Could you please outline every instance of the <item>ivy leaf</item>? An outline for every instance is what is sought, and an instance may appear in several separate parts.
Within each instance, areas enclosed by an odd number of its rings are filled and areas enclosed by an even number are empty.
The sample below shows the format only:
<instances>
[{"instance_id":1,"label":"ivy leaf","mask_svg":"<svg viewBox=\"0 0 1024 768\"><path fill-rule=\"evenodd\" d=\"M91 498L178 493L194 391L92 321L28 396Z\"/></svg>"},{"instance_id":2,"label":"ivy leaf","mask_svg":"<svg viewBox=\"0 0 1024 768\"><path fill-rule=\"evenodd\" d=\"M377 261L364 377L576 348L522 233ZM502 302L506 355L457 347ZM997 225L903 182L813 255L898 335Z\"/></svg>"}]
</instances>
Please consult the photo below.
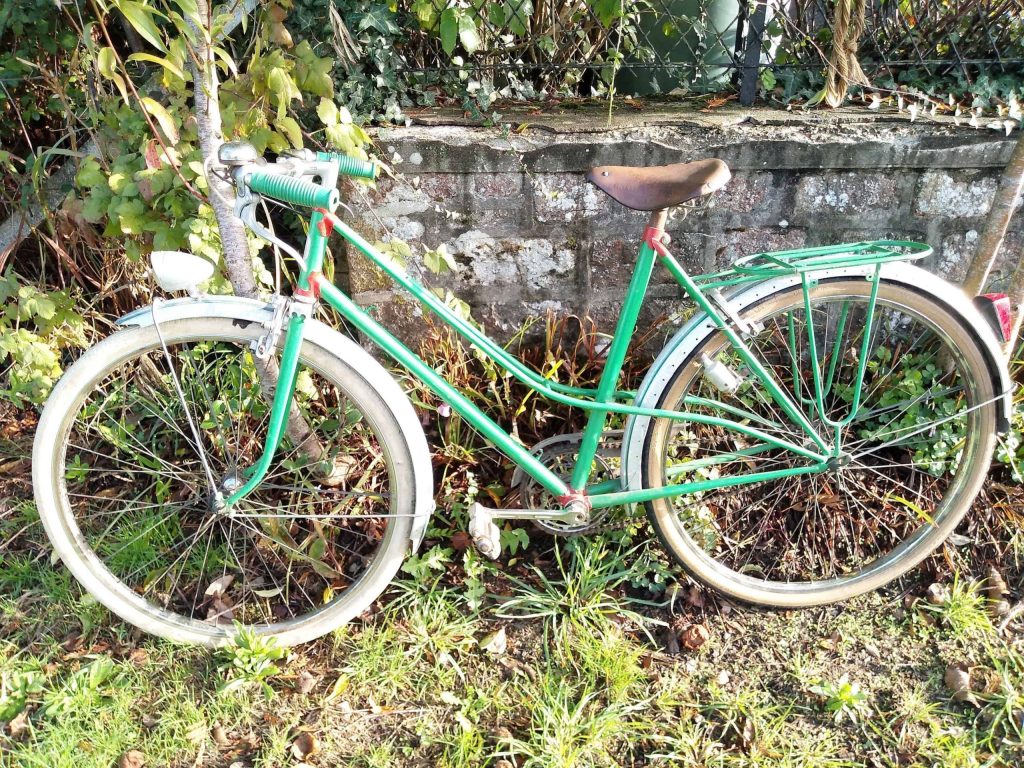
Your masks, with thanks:
<instances>
[{"instance_id":1,"label":"ivy leaf","mask_svg":"<svg viewBox=\"0 0 1024 768\"><path fill-rule=\"evenodd\" d=\"M152 14L157 13L154 9L144 6L140 3L129 0L121 0L116 5L125 17L136 30L143 37L158 49L165 52L166 48L161 33L154 20Z\"/></svg>"},{"instance_id":2,"label":"ivy leaf","mask_svg":"<svg viewBox=\"0 0 1024 768\"><path fill-rule=\"evenodd\" d=\"M363 15L358 24L358 29L360 32L370 28L375 29L383 35L395 35L400 34L402 30L393 20L393 15L385 5L374 5Z\"/></svg>"},{"instance_id":3,"label":"ivy leaf","mask_svg":"<svg viewBox=\"0 0 1024 768\"><path fill-rule=\"evenodd\" d=\"M457 265L451 254L448 251L446 245L442 243L436 250L429 250L424 253L424 263L428 270L435 274L440 274L444 272L455 270Z\"/></svg>"},{"instance_id":4,"label":"ivy leaf","mask_svg":"<svg viewBox=\"0 0 1024 768\"><path fill-rule=\"evenodd\" d=\"M454 51L456 40L459 30L459 20L457 11L453 8L446 8L441 15L440 26L440 35L442 47L446 54L451 55Z\"/></svg>"},{"instance_id":5,"label":"ivy leaf","mask_svg":"<svg viewBox=\"0 0 1024 768\"><path fill-rule=\"evenodd\" d=\"M301 129L298 123L292 118L288 116L278 118L275 122L275 126L283 133L284 133L295 148L301 149L303 145L303 138Z\"/></svg>"},{"instance_id":6,"label":"ivy leaf","mask_svg":"<svg viewBox=\"0 0 1024 768\"><path fill-rule=\"evenodd\" d=\"M179 140L178 130L174 120L165 107L155 100L149 97L142 97L141 102L147 112L155 118L168 141L172 144L177 144Z\"/></svg>"},{"instance_id":7,"label":"ivy leaf","mask_svg":"<svg viewBox=\"0 0 1024 768\"><path fill-rule=\"evenodd\" d=\"M473 54L479 47L481 42L479 34L474 20L468 13L463 13L459 15L458 23L459 25L459 38L463 46L469 54Z\"/></svg>"}]
</instances>

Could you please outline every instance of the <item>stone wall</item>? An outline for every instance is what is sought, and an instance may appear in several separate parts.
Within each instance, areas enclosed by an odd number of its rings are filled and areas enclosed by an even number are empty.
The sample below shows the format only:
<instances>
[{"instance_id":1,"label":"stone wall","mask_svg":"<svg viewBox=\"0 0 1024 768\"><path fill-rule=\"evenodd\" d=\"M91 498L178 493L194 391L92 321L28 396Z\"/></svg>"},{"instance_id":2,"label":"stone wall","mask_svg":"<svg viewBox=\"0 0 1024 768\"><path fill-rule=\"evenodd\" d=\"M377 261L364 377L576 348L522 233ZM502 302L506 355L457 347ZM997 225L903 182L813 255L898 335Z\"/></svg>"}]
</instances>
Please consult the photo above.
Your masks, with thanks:
<instances>
[{"instance_id":1,"label":"stone wall","mask_svg":"<svg viewBox=\"0 0 1024 768\"><path fill-rule=\"evenodd\" d=\"M592 315L609 332L629 277L646 216L617 204L585 180L582 173L595 164L654 165L718 156L730 165L734 179L705 206L670 221L671 249L694 272L718 270L740 255L759 251L875 238L914 239L930 243L937 253L922 265L952 280L962 279L1013 141L994 131L940 123L912 124L906 118L874 119L859 115L793 117L784 113L722 112L712 116L659 112L605 126L601 113L536 117L523 131L441 124L382 129L376 138L398 175L381 181L375 191L349 196L360 229L374 237L398 236L411 244L415 253L444 244L458 263L457 271L442 276L422 275L429 284L446 288L470 303L476 317L500 335L514 330L526 317L554 311ZM356 299L412 337L421 326L418 308L390 290L359 256L350 260L347 280ZM663 270L657 268L646 319L680 308L680 291ZM992 279L997 287L1024 250L1024 217L1017 216Z\"/></svg>"}]
</instances>

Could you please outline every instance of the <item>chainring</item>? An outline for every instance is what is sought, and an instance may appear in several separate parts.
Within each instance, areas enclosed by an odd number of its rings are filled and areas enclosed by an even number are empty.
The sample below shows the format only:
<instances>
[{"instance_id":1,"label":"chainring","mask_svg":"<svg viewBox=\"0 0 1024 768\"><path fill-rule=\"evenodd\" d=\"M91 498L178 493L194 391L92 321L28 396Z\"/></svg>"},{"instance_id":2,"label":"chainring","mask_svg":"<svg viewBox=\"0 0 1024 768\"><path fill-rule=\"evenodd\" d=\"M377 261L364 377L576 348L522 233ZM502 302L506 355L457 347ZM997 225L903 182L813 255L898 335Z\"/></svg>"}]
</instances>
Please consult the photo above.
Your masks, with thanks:
<instances>
[{"instance_id":1,"label":"chainring","mask_svg":"<svg viewBox=\"0 0 1024 768\"><path fill-rule=\"evenodd\" d=\"M548 438L536 444L531 450L531 454L562 480L568 482L572 475L583 433L565 433ZM600 482L618 477L623 430L610 430L602 433L595 456L590 482ZM631 523L629 519L604 524L612 507L593 511L590 521L584 524L573 523L556 520L533 520L537 526L548 533L561 536L575 536L620 528ZM523 508L554 509L560 506L559 501L518 466L513 475L512 484L518 490ZM632 504L629 508L632 514Z\"/></svg>"}]
</instances>

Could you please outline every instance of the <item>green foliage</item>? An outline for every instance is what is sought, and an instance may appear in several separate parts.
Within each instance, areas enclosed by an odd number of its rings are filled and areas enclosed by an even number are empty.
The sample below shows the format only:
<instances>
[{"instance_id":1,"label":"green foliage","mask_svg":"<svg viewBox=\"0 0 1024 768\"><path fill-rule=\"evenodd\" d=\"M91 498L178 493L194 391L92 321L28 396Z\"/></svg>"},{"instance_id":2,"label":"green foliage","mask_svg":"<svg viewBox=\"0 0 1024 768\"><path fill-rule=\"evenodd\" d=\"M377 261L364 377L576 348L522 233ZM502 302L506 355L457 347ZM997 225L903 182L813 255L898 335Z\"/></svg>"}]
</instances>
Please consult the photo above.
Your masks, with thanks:
<instances>
[{"instance_id":1,"label":"green foliage","mask_svg":"<svg viewBox=\"0 0 1024 768\"><path fill-rule=\"evenodd\" d=\"M532 568L535 583L510 577L517 588L513 596L502 601L496 613L500 618L543 619L546 634L558 649L567 650L566 641L578 634L603 633L611 616L626 617L645 632L651 621L628 607L620 588L630 580L630 553L613 552L603 547L580 547L570 554L567 566L560 550L556 548L554 552L561 578L552 578L536 567Z\"/></svg>"},{"instance_id":2,"label":"green foliage","mask_svg":"<svg viewBox=\"0 0 1024 768\"><path fill-rule=\"evenodd\" d=\"M17 146L15 153L0 151L0 164L13 172L13 159L26 150L24 131L34 134L33 141L38 141L40 132L56 140L62 126L71 116L67 114L67 103L49 88L39 87L43 71L72 65L70 54L80 45L74 27L68 24L60 5L56 9L52 0L18 0L0 4L0 83L3 87L0 103L0 135L9 150ZM76 72L63 78L66 98L73 103L81 102L84 79ZM79 9L73 11L89 19L89 8Z\"/></svg>"},{"instance_id":3,"label":"green foliage","mask_svg":"<svg viewBox=\"0 0 1024 768\"><path fill-rule=\"evenodd\" d=\"M212 208L203 201L206 182L191 99L192 79L189 47L191 3L181 2L156 26L157 11L129 0L118 0L116 6L158 53L135 53L122 62L113 48L103 47L93 53L100 75L116 89L98 99L95 114L109 161L91 158L82 163L75 181L82 198L79 213L84 221L101 226L103 236L122 244L127 257L136 261L152 250L187 250L219 263L220 243ZM222 81L219 92L224 137L245 138L261 153L305 146L307 136L319 136L329 146L366 160L369 137L333 99L332 59L318 56L306 41L288 50L269 42L271 24L256 24L251 37L251 55L240 69L224 47L214 48ZM141 82L154 73L163 89L160 99L145 95L137 102L129 98L128 80ZM213 20L214 31L223 27L229 16L223 14ZM265 284L270 275L257 263L257 274ZM222 276L212 289L225 290ZM255 254L260 242L252 237L252 249ZM159 131L155 136L146 114Z\"/></svg>"},{"instance_id":4,"label":"green foliage","mask_svg":"<svg viewBox=\"0 0 1024 768\"><path fill-rule=\"evenodd\" d=\"M415 581L422 583L430 577L444 571L447 565L451 560L455 550L450 547L436 545L421 555L413 555L407 558L403 564L401 570L413 577Z\"/></svg>"},{"instance_id":5,"label":"green foliage","mask_svg":"<svg viewBox=\"0 0 1024 768\"><path fill-rule=\"evenodd\" d=\"M220 693L231 692L251 684L259 686L268 700L274 696L274 691L267 681L281 672L276 663L287 657L287 649L278 645L275 638L262 636L237 624L238 631L233 643L219 651L220 669L226 680L219 688Z\"/></svg>"},{"instance_id":6,"label":"green foliage","mask_svg":"<svg viewBox=\"0 0 1024 768\"><path fill-rule=\"evenodd\" d=\"M831 714L837 723L845 719L855 722L859 719L870 715L870 709L868 705L868 694L862 689L858 683L849 681L848 676L844 675L835 682L823 681L810 687L811 692L822 698L825 711Z\"/></svg>"},{"instance_id":7,"label":"green foliage","mask_svg":"<svg viewBox=\"0 0 1024 768\"><path fill-rule=\"evenodd\" d=\"M101 656L72 674L63 686L52 690L44 697L42 713L47 718L60 718L73 711L84 711L96 705L96 701L110 694L107 689L118 682L118 669L109 657Z\"/></svg>"},{"instance_id":8,"label":"green foliage","mask_svg":"<svg viewBox=\"0 0 1024 768\"><path fill-rule=\"evenodd\" d=\"M0 390L0 396L22 406L26 403L42 403L62 371L62 351L74 347L85 347L85 321L74 309L74 299L66 291L45 291L23 283L10 267L0 279Z\"/></svg>"},{"instance_id":9,"label":"green foliage","mask_svg":"<svg viewBox=\"0 0 1024 768\"><path fill-rule=\"evenodd\" d=\"M7 722L12 720L25 709L30 700L35 698L44 691L43 676L40 670L14 666L0 670L0 721Z\"/></svg>"},{"instance_id":10,"label":"green foliage","mask_svg":"<svg viewBox=\"0 0 1024 768\"><path fill-rule=\"evenodd\" d=\"M590 63L610 64L622 57L609 30L623 29L623 47L632 50L640 46L634 28L640 13L649 8L646 3L633 4L615 0L596 0L565 5L557 15L529 0L506 0L484 3L461 0L408 0L386 4L369 0L342 0L333 4L347 31L340 34L327 6L315 0L297 0L289 25L298 37L337 48L339 38L349 34L356 49L350 61L337 61L338 98L358 118L402 123L407 106L436 104L440 98L458 104L475 118L492 122L500 117L491 109L499 97L518 99L536 98L540 90L567 95L581 91L606 92L614 67L598 67L599 76L584 89L583 68L528 71L523 62L565 62L559 51L565 46ZM476 63L486 60L488 67L477 68ZM641 60L648 54L636 51Z\"/></svg>"}]
</instances>

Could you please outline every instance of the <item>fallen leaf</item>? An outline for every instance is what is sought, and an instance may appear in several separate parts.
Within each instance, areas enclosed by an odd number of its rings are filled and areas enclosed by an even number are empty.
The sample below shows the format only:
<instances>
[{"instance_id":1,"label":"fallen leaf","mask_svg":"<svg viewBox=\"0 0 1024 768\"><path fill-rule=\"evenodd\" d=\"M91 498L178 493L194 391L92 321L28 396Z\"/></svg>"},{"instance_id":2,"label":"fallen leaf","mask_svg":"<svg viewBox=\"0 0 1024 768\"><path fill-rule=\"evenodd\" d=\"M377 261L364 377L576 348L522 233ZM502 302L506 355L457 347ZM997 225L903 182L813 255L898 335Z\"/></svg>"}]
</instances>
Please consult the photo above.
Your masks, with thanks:
<instances>
[{"instance_id":1,"label":"fallen leaf","mask_svg":"<svg viewBox=\"0 0 1024 768\"><path fill-rule=\"evenodd\" d=\"M703 608L705 604L705 599L703 591L696 585L691 585L687 593L687 602L692 606L696 608Z\"/></svg>"},{"instance_id":2,"label":"fallen leaf","mask_svg":"<svg viewBox=\"0 0 1024 768\"><path fill-rule=\"evenodd\" d=\"M464 551L471 545L471 539L466 531L458 531L450 537L450 543L453 549L457 551Z\"/></svg>"},{"instance_id":3,"label":"fallen leaf","mask_svg":"<svg viewBox=\"0 0 1024 768\"><path fill-rule=\"evenodd\" d=\"M444 703L454 706L462 706L463 702L460 698L450 691L442 691L439 698Z\"/></svg>"},{"instance_id":4,"label":"fallen leaf","mask_svg":"<svg viewBox=\"0 0 1024 768\"><path fill-rule=\"evenodd\" d=\"M951 595L950 589L947 585L939 583L933 583L928 588L926 592L926 598L929 603L935 605L942 605L949 602Z\"/></svg>"},{"instance_id":5,"label":"fallen leaf","mask_svg":"<svg viewBox=\"0 0 1024 768\"><path fill-rule=\"evenodd\" d=\"M303 760L307 757L316 754L319 750L318 740L314 734L307 732L301 732L296 737L291 746L291 754L298 760Z\"/></svg>"},{"instance_id":6,"label":"fallen leaf","mask_svg":"<svg viewBox=\"0 0 1024 768\"><path fill-rule=\"evenodd\" d=\"M350 682L350 678L346 674L341 674L336 680L328 694L324 697L323 702L325 704L330 704L337 700L344 692L347 688Z\"/></svg>"},{"instance_id":7,"label":"fallen leaf","mask_svg":"<svg viewBox=\"0 0 1024 768\"><path fill-rule=\"evenodd\" d=\"M130 750L122 755L118 763L118 768L142 768L145 764L145 756L141 751L135 750Z\"/></svg>"},{"instance_id":8,"label":"fallen leaf","mask_svg":"<svg viewBox=\"0 0 1024 768\"><path fill-rule=\"evenodd\" d=\"M986 607L988 614L993 618L1000 619L1006 616L1010 610L1010 605L1008 601L1004 599L999 599L997 600L989 600Z\"/></svg>"},{"instance_id":9,"label":"fallen leaf","mask_svg":"<svg viewBox=\"0 0 1024 768\"><path fill-rule=\"evenodd\" d=\"M988 599L992 601L998 601L1010 592L1004 579L998 570L994 567L990 567L985 580L985 585L983 590Z\"/></svg>"},{"instance_id":10,"label":"fallen leaf","mask_svg":"<svg viewBox=\"0 0 1024 768\"><path fill-rule=\"evenodd\" d=\"M749 753L754 745L756 740L756 727L753 719L747 716L744 720L744 724L740 734L740 743L741 747L744 751Z\"/></svg>"},{"instance_id":11,"label":"fallen leaf","mask_svg":"<svg viewBox=\"0 0 1024 768\"><path fill-rule=\"evenodd\" d=\"M202 724L194 727L186 733L186 738L190 741L197 744L203 742L207 738L208 732L207 727Z\"/></svg>"},{"instance_id":12,"label":"fallen leaf","mask_svg":"<svg viewBox=\"0 0 1024 768\"><path fill-rule=\"evenodd\" d=\"M295 686L295 690L299 693L305 695L311 692L318 682L319 678L306 670L302 670L298 675Z\"/></svg>"},{"instance_id":13,"label":"fallen leaf","mask_svg":"<svg viewBox=\"0 0 1024 768\"><path fill-rule=\"evenodd\" d=\"M229 745L229 740L227 734L224 729L219 723L214 725L211 731L211 736L213 740L218 746L223 747Z\"/></svg>"},{"instance_id":14,"label":"fallen leaf","mask_svg":"<svg viewBox=\"0 0 1024 768\"><path fill-rule=\"evenodd\" d=\"M710 632L706 625L698 623L689 625L682 633L680 639L683 646L689 650L696 650L705 644L710 638Z\"/></svg>"},{"instance_id":15,"label":"fallen leaf","mask_svg":"<svg viewBox=\"0 0 1024 768\"><path fill-rule=\"evenodd\" d=\"M17 741L24 737L29 729L29 721L27 711L23 710L7 723L7 730L9 735L13 740Z\"/></svg>"},{"instance_id":16,"label":"fallen leaf","mask_svg":"<svg viewBox=\"0 0 1024 768\"><path fill-rule=\"evenodd\" d=\"M714 97L708 100L705 106L699 111L704 112L709 112L722 106L723 106L730 101L736 99L737 95L727 95L729 96Z\"/></svg>"},{"instance_id":17,"label":"fallen leaf","mask_svg":"<svg viewBox=\"0 0 1024 768\"><path fill-rule=\"evenodd\" d=\"M227 574L215 580L206 588L204 595L209 596L219 596L224 594L224 593L234 580L234 576L230 574Z\"/></svg>"},{"instance_id":18,"label":"fallen leaf","mask_svg":"<svg viewBox=\"0 0 1024 768\"><path fill-rule=\"evenodd\" d=\"M484 636L479 642L479 647L483 650L494 655L503 655L507 649L507 638L504 626L497 630Z\"/></svg>"},{"instance_id":19,"label":"fallen leaf","mask_svg":"<svg viewBox=\"0 0 1024 768\"><path fill-rule=\"evenodd\" d=\"M966 702L977 706L977 702L970 688L970 674L966 665L961 663L947 665L944 675L944 681L947 687L952 693L953 699L960 702Z\"/></svg>"}]
</instances>

